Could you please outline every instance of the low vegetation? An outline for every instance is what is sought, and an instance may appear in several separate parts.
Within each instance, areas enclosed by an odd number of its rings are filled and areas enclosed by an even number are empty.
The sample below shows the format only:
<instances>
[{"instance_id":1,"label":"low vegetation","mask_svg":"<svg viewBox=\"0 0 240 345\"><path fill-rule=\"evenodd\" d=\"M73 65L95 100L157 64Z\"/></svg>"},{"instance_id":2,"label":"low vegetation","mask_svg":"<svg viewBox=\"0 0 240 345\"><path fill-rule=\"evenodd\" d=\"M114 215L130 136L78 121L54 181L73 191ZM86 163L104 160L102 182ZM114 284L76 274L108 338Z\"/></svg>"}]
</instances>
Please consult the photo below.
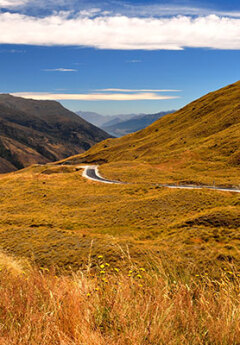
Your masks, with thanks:
<instances>
[{"instance_id":1,"label":"low vegetation","mask_svg":"<svg viewBox=\"0 0 240 345\"><path fill-rule=\"evenodd\" d=\"M128 247L134 260L140 264L144 264L145 254L150 251L157 256L169 250L175 253L171 259L179 269L187 268L194 262L199 269L206 269L210 270L213 263L221 267L227 262L232 262L238 267L240 260L239 250L240 240L240 195L236 193L222 192L207 190L185 190L161 188L157 184L145 183L138 183L118 185L108 185L96 183L82 178L82 170L73 166L62 166L58 167L49 165L31 167L21 171L0 177L0 197L1 207L0 222L1 228L0 235L1 247L14 255L29 258L38 265L49 267L54 264L59 271L70 270L80 270L88 261L90 247L93 263L99 254L104 252L107 260L111 263L121 260L123 255L121 248Z\"/></svg>"}]
</instances>

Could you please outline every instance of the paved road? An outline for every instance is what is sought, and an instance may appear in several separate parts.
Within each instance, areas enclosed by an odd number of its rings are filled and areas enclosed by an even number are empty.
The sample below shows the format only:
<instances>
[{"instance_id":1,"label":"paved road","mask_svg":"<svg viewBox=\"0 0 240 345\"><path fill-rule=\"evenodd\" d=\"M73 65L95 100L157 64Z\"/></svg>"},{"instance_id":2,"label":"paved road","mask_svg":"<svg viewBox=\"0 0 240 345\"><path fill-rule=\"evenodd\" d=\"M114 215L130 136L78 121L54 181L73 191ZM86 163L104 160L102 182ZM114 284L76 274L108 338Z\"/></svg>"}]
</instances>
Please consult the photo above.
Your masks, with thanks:
<instances>
[{"instance_id":1,"label":"paved road","mask_svg":"<svg viewBox=\"0 0 240 345\"><path fill-rule=\"evenodd\" d=\"M100 176L99 172L98 171L98 166L93 166L94 165L90 166L82 166L84 169L83 173L83 177L87 178L91 180L103 183L114 184L123 184L123 182L111 180L106 179Z\"/></svg>"},{"instance_id":2,"label":"paved road","mask_svg":"<svg viewBox=\"0 0 240 345\"><path fill-rule=\"evenodd\" d=\"M84 168L83 175L83 177L87 178L91 180L104 183L115 184L126 184L124 183L119 181L109 180L104 178L99 174L98 170L98 166L94 165L90 165L92 166L79 166L83 168ZM169 188L186 189L205 189L221 191L230 192L240 193L240 189L228 188L223 188L211 186L204 186L188 185L190 186L182 185L176 185L158 184L154 184L163 187Z\"/></svg>"},{"instance_id":3,"label":"paved road","mask_svg":"<svg viewBox=\"0 0 240 345\"><path fill-rule=\"evenodd\" d=\"M205 189L221 191L229 192L233 192L240 193L240 189L230 188L223 188L211 186L207 186L203 185L202 186L198 186L192 185L194 186L178 185L167 185L161 184L163 185L158 185L160 186L170 188L187 189Z\"/></svg>"}]
</instances>

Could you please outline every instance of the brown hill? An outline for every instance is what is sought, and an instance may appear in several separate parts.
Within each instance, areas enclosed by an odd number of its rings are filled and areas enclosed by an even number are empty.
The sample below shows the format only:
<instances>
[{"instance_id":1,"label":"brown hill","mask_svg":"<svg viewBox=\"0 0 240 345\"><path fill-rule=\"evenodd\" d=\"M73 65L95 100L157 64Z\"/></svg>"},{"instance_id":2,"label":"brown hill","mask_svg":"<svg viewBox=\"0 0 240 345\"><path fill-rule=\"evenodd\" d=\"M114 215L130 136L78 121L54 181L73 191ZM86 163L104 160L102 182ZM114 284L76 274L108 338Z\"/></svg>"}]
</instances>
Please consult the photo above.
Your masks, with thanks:
<instances>
[{"instance_id":1,"label":"brown hill","mask_svg":"<svg viewBox=\"0 0 240 345\"><path fill-rule=\"evenodd\" d=\"M218 172L222 169L230 168L237 169L240 163L240 80L234 84L228 86L217 91L212 92L193 102L176 112L165 116L154 123L145 129L118 139L111 139L96 145L84 154L69 158L66 162L78 162L103 163L128 161L141 163L145 162L162 169L180 170L184 168L192 169L191 173L198 173L206 176L206 171L210 169Z\"/></svg>"},{"instance_id":2,"label":"brown hill","mask_svg":"<svg viewBox=\"0 0 240 345\"><path fill-rule=\"evenodd\" d=\"M43 101L29 100L5 94L0 94L0 173L16 170L34 163L44 163L65 158L71 155L83 152L96 143L109 137L109 135L100 129L89 123L70 111L66 109L60 104L54 101Z\"/></svg>"}]
</instances>

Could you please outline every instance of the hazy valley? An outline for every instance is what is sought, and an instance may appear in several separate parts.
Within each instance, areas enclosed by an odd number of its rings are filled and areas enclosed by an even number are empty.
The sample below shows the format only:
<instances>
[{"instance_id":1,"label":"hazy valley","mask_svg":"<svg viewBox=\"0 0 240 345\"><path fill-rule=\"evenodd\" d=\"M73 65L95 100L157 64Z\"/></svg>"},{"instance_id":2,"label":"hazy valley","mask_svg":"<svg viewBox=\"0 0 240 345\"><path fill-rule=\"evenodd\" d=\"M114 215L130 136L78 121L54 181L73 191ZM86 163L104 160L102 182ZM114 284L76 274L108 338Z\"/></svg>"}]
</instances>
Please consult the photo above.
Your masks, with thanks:
<instances>
[{"instance_id":1,"label":"hazy valley","mask_svg":"<svg viewBox=\"0 0 240 345\"><path fill-rule=\"evenodd\" d=\"M99 127L111 135L116 137L120 137L125 135L131 133L135 132L147 127L158 119L165 115L174 112L173 110L171 111L161 112L154 114L132 114L105 116L96 113L84 112L80 111L76 113L81 116L86 120L95 125Z\"/></svg>"}]
</instances>

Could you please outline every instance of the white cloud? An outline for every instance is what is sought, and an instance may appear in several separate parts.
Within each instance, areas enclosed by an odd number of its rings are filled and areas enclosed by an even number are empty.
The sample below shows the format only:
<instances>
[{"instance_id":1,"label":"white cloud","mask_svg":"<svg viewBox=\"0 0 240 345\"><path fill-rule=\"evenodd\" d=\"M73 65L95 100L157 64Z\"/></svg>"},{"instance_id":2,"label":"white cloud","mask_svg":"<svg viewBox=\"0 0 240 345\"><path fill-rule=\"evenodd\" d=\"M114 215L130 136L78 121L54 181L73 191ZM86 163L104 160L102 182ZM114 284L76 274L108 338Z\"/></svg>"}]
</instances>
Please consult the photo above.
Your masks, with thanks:
<instances>
[{"instance_id":1,"label":"white cloud","mask_svg":"<svg viewBox=\"0 0 240 345\"><path fill-rule=\"evenodd\" d=\"M5 8L16 7L21 6L26 4L31 0L0 0L0 8Z\"/></svg>"},{"instance_id":2,"label":"white cloud","mask_svg":"<svg viewBox=\"0 0 240 345\"><path fill-rule=\"evenodd\" d=\"M56 68L52 69L43 69L43 71L52 72L75 72L79 71L77 69L61 68Z\"/></svg>"},{"instance_id":3,"label":"white cloud","mask_svg":"<svg viewBox=\"0 0 240 345\"><path fill-rule=\"evenodd\" d=\"M25 92L19 93L12 93L12 95L16 96L30 99L43 100L70 100L93 101L123 101L146 100L160 100L175 99L180 97L173 96L161 95L154 93L142 93L126 94L120 93L104 94L100 93L88 94L61 94L47 93Z\"/></svg>"},{"instance_id":4,"label":"white cloud","mask_svg":"<svg viewBox=\"0 0 240 345\"><path fill-rule=\"evenodd\" d=\"M79 15L83 17L93 17L100 13L101 11L101 9L97 8L93 8L89 9L83 10L79 12Z\"/></svg>"},{"instance_id":5,"label":"white cloud","mask_svg":"<svg viewBox=\"0 0 240 345\"><path fill-rule=\"evenodd\" d=\"M108 88L104 89L99 89L95 91L113 92L179 92L182 90L165 89L129 89L113 88Z\"/></svg>"},{"instance_id":6,"label":"white cloud","mask_svg":"<svg viewBox=\"0 0 240 345\"><path fill-rule=\"evenodd\" d=\"M180 16L168 18L129 18L125 16L119 16L88 18L76 17L67 19L65 15L57 14L42 18L32 17L16 13L0 13L0 43L5 44L60 45L66 45L87 46L102 49L123 49L132 50L136 49L153 50L163 49L174 50L180 50L186 47L191 47L198 48L202 47L218 49L240 49L240 19L233 18L221 17L215 15L193 18L185 16Z\"/></svg>"}]
</instances>

